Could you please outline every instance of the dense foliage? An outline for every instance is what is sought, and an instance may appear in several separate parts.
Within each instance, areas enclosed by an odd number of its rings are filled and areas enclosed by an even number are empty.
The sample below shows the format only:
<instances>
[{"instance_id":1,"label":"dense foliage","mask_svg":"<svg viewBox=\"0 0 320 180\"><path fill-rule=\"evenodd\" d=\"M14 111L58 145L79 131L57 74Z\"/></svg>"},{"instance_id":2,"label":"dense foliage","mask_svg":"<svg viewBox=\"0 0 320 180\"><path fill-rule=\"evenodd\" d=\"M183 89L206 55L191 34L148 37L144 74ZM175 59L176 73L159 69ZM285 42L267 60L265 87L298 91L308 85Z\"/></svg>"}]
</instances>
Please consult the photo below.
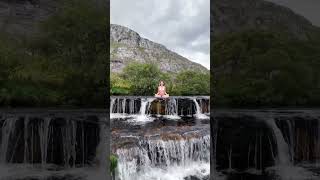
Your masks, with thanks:
<instances>
[{"instance_id":1,"label":"dense foliage","mask_svg":"<svg viewBox=\"0 0 320 180\"><path fill-rule=\"evenodd\" d=\"M0 106L6 106L92 106L99 106L104 104L106 86L107 52L106 47L107 41L106 36L107 22L107 17L104 8L96 6L93 2L82 0L78 1L72 0L61 5L62 8L54 15L39 25L40 33L36 36L24 37L23 40L16 38L14 34L8 34L2 33L0 48Z\"/></svg>"},{"instance_id":2,"label":"dense foliage","mask_svg":"<svg viewBox=\"0 0 320 180\"><path fill-rule=\"evenodd\" d=\"M165 82L167 92L172 96L183 95L209 95L210 87L210 73L205 73L190 71L184 71L177 74L168 73L162 72L160 70L156 65L152 64L132 63L127 66L121 74L111 73L111 94L116 95L146 95L153 96L157 91L158 84L161 79Z\"/></svg>"},{"instance_id":3,"label":"dense foliage","mask_svg":"<svg viewBox=\"0 0 320 180\"><path fill-rule=\"evenodd\" d=\"M320 40L316 39L303 41L291 38L282 33L268 32L247 31L245 32L230 34L223 36L217 37L213 43L213 61L214 65L212 81L215 100L215 104L219 105L234 106L294 106L307 105L311 106L320 104Z\"/></svg>"}]
</instances>

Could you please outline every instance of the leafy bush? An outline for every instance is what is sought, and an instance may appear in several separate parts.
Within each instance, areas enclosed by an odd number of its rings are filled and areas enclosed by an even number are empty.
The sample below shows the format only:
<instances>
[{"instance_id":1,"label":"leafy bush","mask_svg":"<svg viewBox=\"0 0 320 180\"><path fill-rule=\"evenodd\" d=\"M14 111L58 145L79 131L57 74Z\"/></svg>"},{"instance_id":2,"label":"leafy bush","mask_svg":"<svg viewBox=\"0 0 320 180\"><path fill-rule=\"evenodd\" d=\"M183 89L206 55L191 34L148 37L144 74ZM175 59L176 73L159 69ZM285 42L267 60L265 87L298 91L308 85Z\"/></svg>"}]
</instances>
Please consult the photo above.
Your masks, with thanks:
<instances>
[{"instance_id":1,"label":"leafy bush","mask_svg":"<svg viewBox=\"0 0 320 180\"><path fill-rule=\"evenodd\" d=\"M110 171L112 176L115 177L116 167L117 169L118 163L118 158L114 155L110 155Z\"/></svg>"}]
</instances>

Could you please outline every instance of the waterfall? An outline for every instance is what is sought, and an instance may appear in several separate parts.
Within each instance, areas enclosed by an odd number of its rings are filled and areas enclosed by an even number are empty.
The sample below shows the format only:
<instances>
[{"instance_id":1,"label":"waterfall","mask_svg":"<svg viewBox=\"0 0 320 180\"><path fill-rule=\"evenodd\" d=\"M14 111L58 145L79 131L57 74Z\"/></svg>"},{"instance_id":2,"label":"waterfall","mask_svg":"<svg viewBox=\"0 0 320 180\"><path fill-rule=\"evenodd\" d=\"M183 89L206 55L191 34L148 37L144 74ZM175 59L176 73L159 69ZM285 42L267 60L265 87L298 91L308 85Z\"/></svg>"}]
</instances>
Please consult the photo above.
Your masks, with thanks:
<instances>
[{"instance_id":1,"label":"waterfall","mask_svg":"<svg viewBox=\"0 0 320 180\"><path fill-rule=\"evenodd\" d=\"M165 114L168 115L178 116L178 113L177 106L178 108L177 101L175 98L173 98L169 100L167 104L166 102L166 108L165 106L166 111Z\"/></svg>"},{"instance_id":2,"label":"waterfall","mask_svg":"<svg viewBox=\"0 0 320 180\"><path fill-rule=\"evenodd\" d=\"M108 149L109 149L108 143L109 145L110 141L105 137L108 137L109 134L108 121L106 117L99 117L99 125L100 123L99 130L99 143L96 150L96 155L95 159L98 163L98 167L97 168L98 172L93 175L95 176L89 179L95 180L99 179L103 180L104 179L109 179L111 178L110 175L106 169L109 168L108 163L108 157L110 153Z\"/></svg>"},{"instance_id":3,"label":"waterfall","mask_svg":"<svg viewBox=\"0 0 320 180\"><path fill-rule=\"evenodd\" d=\"M218 131L218 120L213 120L212 122L211 120L210 126L212 127L211 130L212 146L212 151L211 158L212 156L212 161L211 165L212 164L211 168L212 168L214 173L213 176L215 175L216 167L216 162L217 158L216 160L217 155L216 153L217 147Z\"/></svg>"},{"instance_id":4,"label":"waterfall","mask_svg":"<svg viewBox=\"0 0 320 180\"><path fill-rule=\"evenodd\" d=\"M63 129L63 133L62 140L63 144L64 164L69 167L69 164L72 159L72 166L76 165L75 164L76 156L76 134L77 136L76 131L77 126L75 122L69 119L67 120L66 121L66 125ZM82 156L83 160L84 160L84 155ZM82 139L84 138L82 133ZM84 129L83 126L82 129ZM82 147L83 149L85 148L83 147ZM84 166L84 161L83 164ZM46 149L45 150L46 152ZM84 153L84 150L83 151Z\"/></svg>"},{"instance_id":5,"label":"waterfall","mask_svg":"<svg viewBox=\"0 0 320 180\"><path fill-rule=\"evenodd\" d=\"M162 116L168 119L181 119L182 116L193 116L193 115L199 119L208 119L209 103L209 97L177 97L173 96L167 99L160 99L152 97L128 96L115 96L110 98L110 115L111 119L127 118L130 119L134 118L139 121L150 120L150 116Z\"/></svg>"},{"instance_id":6,"label":"waterfall","mask_svg":"<svg viewBox=\"0 0 320 180\"><path fill-rule=\"evenodd\" d=\"M112 98L111 97L110 108L110 114L113 113L114 106L115 102L116 99Z\"/></svg>"},{"instance_id":7,"label":"waterfall","mask_svg":"<svg viewBox=\"0 0 320 180\"><path fill-rule=\"evenodd\" d=\"M106 179L105 177L107 172L106 167L107 156L106 147L107 132L106 123L106 118L103 123L99 121L98 115L106 117L105 111L97 112L91 112L85 113L76 111L64 112L53 111L48 113L47 111L31 112L16 110L14 112L6 113L0 113L0 179L89 179Z\"/></svg>"},{"instance_id":8,"label":"waterfall","mask_svg":"<svg viewBox=\"0 0 320 180\"><path fill-rule=\"evenodd\" d=\"M232 171L232 145L230 145L230 149L228 153L228 162L229 166L228 171Z\"/></svg>"},{"instance_id":9,"label":"waterfall","mask_svg":"<svg viewBox=\"0 0 320 180\"><path fill-rule=\"evenodd\" d=\"M207 119L208 117L202 113L202 110L199 104L200 103L198 103L196 98L194 98L192 99L196 107L196 117L199 119Z\"/></svg>"},{"instance_id":10,"label":"waterfall","mask_svg":"<svg viewBox=\"0 0 320 180\"><path fill-rule=\"evenodd\" d=\"M294 157L295 153L294 150L295 146L294 141L295 134L294 133L294 121L292 122L289 120L284 121L287 123L288 127L289 134L288 134L289 150L292 164L293 162L294 164Z\"/></svg>"},{"instance_id":11,"label":"waterfall","mask_svg":"<svg viewBox=\"0 0 320 180\"><path fill-rule=\"evenodd\" d=\"M268 119L267 119L264 121L268 124L272 131L276 141L277 145L277 152L278 164L281 165L290 165L290 159L289 154L288 145L284 139L284 138L281 131L276 124L274 119L272 118Z\"/></svg>"},{"instance_id":12,"label":"waterfall","mask_svg":"<svg viewBox=\"0 0 320 180\"><path fill-rule=\"evenodd\" d=\"M193 97L173 96L164 99L162 98L130 96L132 97L112 97L112 99L116 99L113 106L119 106L120 103L123 110L121 103L123 99L127 99L126 111L134 114L125 114L125 116L113 118L112 124L117 131L111 136L120 138L113 142L112 150L118 157L118 166L116 176L116 180L148 180L152 179L163 180L173 180L202 179L208 179L210 172L210 150L209 121L209 117L202 113L201 107L206 113L207 109L209 98L205 97L198 97L198 101L202 99L201 106L199 104L195 105ZM145 127L138 124L141 122L146 122L155 130L151 129L142 134L136 132L129 132L127 128L131 127L130 123L133 123L133 127ZM184 119L189 120L197 114L196 109L205 117L208 123L203 120L204 123L197 123L196 118L189 124L184 124ZM138 105L136 110L132 111L132 106L129 101L135 99ZM134 141L126 139L128 133L136 137ZM183 123L177 128L171 125L180 123ZM118 112L120 108L114 108L113 113ZM175 120L182 119L181 121L174 122L168 120ZM124 144L121 142L128 142Z\"/></svg>"},{"instance_id":13,"label":"waterfall","mask_svg":"<svg viewBox=\"0 0 320 180\"><path fill-rule=\"evenodd\" d=\"M126 110L126 101L127 103L126 98L124 98L122 102L122 114L125 114Z\"/></svg>"},{"instance_id":14,"label":"waterfall","mask_svg":"<svg viewBox=\"0 0 320 180\"><path fill-rule=\"evenodd\" d=\"M139 112L141 116L144 116L146 112L147 106L149 102L148 99L144 99L140 101L142 102L141 103L140 112Z\"/></svg>"},{"instance_id":15,"label":"waterfall","mask_svg":"<svg viewBox=\"0 0 320 180\"><path fill-rule=\"evenodd\" d=\"M29 118L30 117L26 116L24 122L24 144L25 142L24 147L24 163L28 163L28 157L27 159L28 149L28 129L27 131L29 122Z\"/></svg>"},{"instance_id":16,"label":"waterfall","mask_svg":"<svg viewBox=\"0 0 320 180\"><path fill-rule=\"evenodd\" d=\"M201 164L209 164L210 152L210 136L208 135L200 138L195 138L176 140L170 140L166 141L162 140L152 140L147 138L139 142L139 146L127 149L118 149L116 152L119 158L119 164L118 168L119 174L119 178L122 180L149 179L160 178L159 180L165 179L165 177L158 176L160 172L164 173L159 168L164 170L173 167L187 167L191 166L198 161ZM208 171L205 173L209 173L209 168ZM181 180L178 177L177 180Z\"/></svg>"},{"instance_id":17,"label":"waterfall","mask_svg":"<svg viewBox=\"0 0 320 180\"><path fill-rule=\"evenodd\" d=\"M153 98L144 98L142 99L141 100L141 104L140 108L139 113L137 116L136 120L140 122L143 122L152 120L151 117L150 119L146 113L147 111L147 114L151 105L151 102L155 99Z\"/></svg>"},{"instance_id":18,"label":"waterfall","mask_svg":"<svg viewBox=\"0 0 320 180\"><path fill-rule=\"evenodd\" d=\"M148 107L146 107L151 105L146 102L151 102L152 99L155 99L153 98L143 98L136 96L121 96L117 97L111 97L110 100L110 115L111 119L122 118L134 117L136 115L141 115L145 114L145 111L148 111ZM140 104L140 109L138 109L138 105Z\"/></svg>"},{"instance_id":19,"label":"waterfall","mask_svg":"<svg viewBox=\"0 0 320 180\"><path fill-rule=\"evenodd\" d=\"M58 163L63 166L68 167L71 165L73 167L81 161L82 162L81 167L90 161L87 159L90 158L88 154L87 139L95 134L98 127L98 125L92 125L93 122L86 122L86 119L74 118L68 117L62 118L46 117L32 117L26 115L23 119L19 116L8 117L2 120L2 126L0 126L1 137L0 148L0 163L3 164L13 163L38 164L45 166L49 163ZM82 154L77 156L77 152ZM93 145L94 141L89 143ZM76 134L78 130L80 133Z\"/></svg>"},{"instance_id":20,"label":"waterfall","mask_svg":"<svg viewBox=\"0 0 320 180\"><path fill-rule=\"evenodd\" d=\"M11 117L6 119L5 119L2 127L1 136L0 156L0 163L4 164L7 163L7 160L8 154L12 151L8 149L9 147L10 141L10 137L14 134L15 130L15 126L16 124L17 118Z\"/></svg>"},{"instance_id":21,"label":"waterfall","mask_svg":"<svg viewBox=\"0 0 320 180\"><path fill-rule=\"evenodd\" d=\"M41 164L44 165L46 164L47 160L47 151L49 135L49 127L51 120L51 118L44 118L41 124L40 123L39 136L40 140L41 158ZM27 139L27 134L26 137Z\"/></svg>"}]
</instances>

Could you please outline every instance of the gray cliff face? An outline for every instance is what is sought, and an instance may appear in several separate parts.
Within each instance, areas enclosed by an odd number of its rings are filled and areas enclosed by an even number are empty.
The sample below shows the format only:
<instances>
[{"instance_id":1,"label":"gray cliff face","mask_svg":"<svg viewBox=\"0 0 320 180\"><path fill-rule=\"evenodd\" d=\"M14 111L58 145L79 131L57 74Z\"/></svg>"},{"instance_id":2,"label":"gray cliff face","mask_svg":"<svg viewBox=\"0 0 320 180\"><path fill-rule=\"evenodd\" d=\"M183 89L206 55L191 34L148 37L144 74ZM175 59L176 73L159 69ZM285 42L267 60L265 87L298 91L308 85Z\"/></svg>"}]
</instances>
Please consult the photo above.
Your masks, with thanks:
<instances>
[{"instance_id":1,"label":"gray cliff face","mask_svg":"<svg viewBox=\"0 0 320 180\"><path fill-rule=\"evenodd\" d=\"M185 70L192 70L204 72L209 72L206 68L199 64L192 62L185 58L169 50L164 46L151 41L147 39L143 38L136 32L128 28L118 25L111 24L110 29L110 68L111 72L122 72L123 68L128 64L132 62L149 63L153 63L159 65L160 69L165 72L172 72L176 73Z\"/></svg>"},{"instance_id":2,"label":"gray cliff face","mask_svg":"<svg viewBox=\"0 0 320 180\"><path fill-rule=\"evenodd\" d=\"M285 7L280 6L273 3L262 0L220 0L212 2L213 7L211 10L211 16L213 20L212 26L211 30L213 30L213 35L219 35L224 33L233 32L237 32L246 30L250 29L267 30L275 31L279 30L283 30L288 32L295 37L301 39L308 39L312 37L312 32L316 29L310 22L303 17L295 13L291 10Z\"/></svg>"},{"instance_id":3,"label":"gray cliff face","mask_svg":"<svg viewBox=\"0 0 320 180\"><path fill-rule=\"evenodd\" d=\"M56 11L58 4L58 0L0 0L0 30L11 33L17 35L27 35L34 34L38 31L37 24L46 19Z\"/></svg>"}]
</instances>

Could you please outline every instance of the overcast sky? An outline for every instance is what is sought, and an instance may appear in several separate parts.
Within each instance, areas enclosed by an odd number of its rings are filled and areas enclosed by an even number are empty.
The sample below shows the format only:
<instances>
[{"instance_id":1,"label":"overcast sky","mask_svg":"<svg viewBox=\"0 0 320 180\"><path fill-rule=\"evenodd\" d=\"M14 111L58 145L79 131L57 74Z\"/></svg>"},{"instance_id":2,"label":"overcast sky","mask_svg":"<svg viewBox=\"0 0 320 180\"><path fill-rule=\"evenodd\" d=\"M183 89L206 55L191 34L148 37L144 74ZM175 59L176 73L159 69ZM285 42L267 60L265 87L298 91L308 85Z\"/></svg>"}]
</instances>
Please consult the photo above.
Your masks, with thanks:
<instances>
[{"instance_id":1,"label":"overcast sky","mask_svg":"<svg viewBox=\"0 0 320 180\"><path fill-rule=\"evenodd\" d=\"M312 23L317 26L320 26L320 0L268 0L278 4L283 5L288 7L297 13L307 18Z\"/></svg>"},{"instance_id":2,"label":"overcast sky","mask_svg":"<svg viewBox=\"0 0 320 180\"><path fill-rule=\"evenodd\" d=\"M139 33L143 37L153 41L164 45L169 49L193 61L201 64L210 70L210 0L111 0L111 23L125 26Z\"/></svg>"}]
</instances>

